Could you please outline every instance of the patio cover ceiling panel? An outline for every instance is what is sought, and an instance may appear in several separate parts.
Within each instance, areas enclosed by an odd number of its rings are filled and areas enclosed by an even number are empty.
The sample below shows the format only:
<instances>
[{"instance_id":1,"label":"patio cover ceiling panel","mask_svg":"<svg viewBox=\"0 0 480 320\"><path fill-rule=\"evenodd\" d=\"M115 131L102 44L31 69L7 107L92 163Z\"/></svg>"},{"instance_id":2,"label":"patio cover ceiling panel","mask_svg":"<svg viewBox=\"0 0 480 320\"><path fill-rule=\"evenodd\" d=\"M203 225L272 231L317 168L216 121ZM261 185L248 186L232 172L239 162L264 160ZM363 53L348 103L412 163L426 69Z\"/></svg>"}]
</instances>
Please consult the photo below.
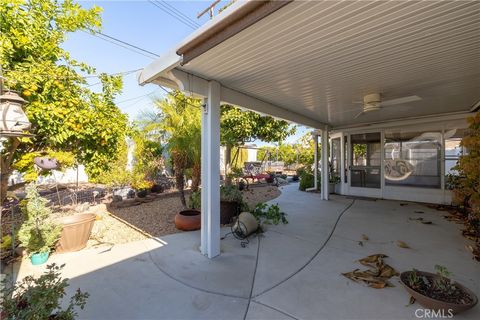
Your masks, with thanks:
<instances>
[{"instance_id":1,"label":"patio cover ceiling panel","mask_svg":"<svg viewBox=\"0 0 480 320\"><path fill-rule=\"evenodd\" d=\"M345 125L468 110L480 97L480 2L470 1L296 1L289 4L199 56L180 68L206 79L219 81L226 86L333 126ZM364 95L373 92L381 93L383 101L413 95L420 96L423 100L389 107L354 118L362 109L361 101Z\"/></svg>"}]
</instances>

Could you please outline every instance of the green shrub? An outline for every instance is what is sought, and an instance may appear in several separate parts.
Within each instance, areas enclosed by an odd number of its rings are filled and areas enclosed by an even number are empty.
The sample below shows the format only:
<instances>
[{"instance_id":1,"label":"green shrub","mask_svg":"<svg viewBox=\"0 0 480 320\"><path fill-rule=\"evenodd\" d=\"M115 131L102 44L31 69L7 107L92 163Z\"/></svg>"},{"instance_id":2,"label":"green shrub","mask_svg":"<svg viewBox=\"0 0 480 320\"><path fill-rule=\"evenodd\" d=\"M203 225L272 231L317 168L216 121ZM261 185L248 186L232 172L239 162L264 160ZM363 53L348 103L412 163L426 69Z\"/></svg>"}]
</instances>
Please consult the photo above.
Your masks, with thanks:
<instances>
[{"instance_id":1,"label":"green shrub","mask_svg":"<svg viewBox=\"0 0 480 320\"><path fill-rule=\"evenodd\" d=\"M241 211L249 211L248 205L244 202L242 193L236 186L232 185L226 186L220 186L220 201L236 202L240 204ZM192 209L201 209L201 190L197 190L199 191L194 192L190 195L188 207Z\"/></svg>"},{"instance_id":2,"label":"green shrub","mask_svg":"<svg viewBox=\"0 0 480 320\"><path fill-rule=\"evenodd\" d=\"M189 199L189 208L193 209L197 209L197 210L201 208L201 192L199 189L198 191L192 192Z\"/></svg>"},{"instance_id":3,"label":"green shrub","mask_svg":"<svg viewBox=\"0 0 480 320\"><path fill-rule=\"evenodd\" d=\"M242 192L236 187L237 186L231 185L220 186L220 197L221 201L237 202L240 203L243 201L243 196Z\"/></svg>"},{"instance_id":4,"label":"green shrub","mask_svg":"<svg viewBox=\"0 0 480 320\"><path fill-rule=\"evenodd\" d=\"M268 206L268 205L264 203L259 203L254 209L251 213L255 216L260 225L263 224L273 224L278 225L281 221L284 225L288 223L288 220L286 218L286 214L280 210L278 204Z\"/></svg>"},{"instance_id":5,"label":"green shrub","mask_svg":"<svg viewBox=\"0 0 480 320\"><path fill-rule=\"evenodd\" d=\"M65 290L68 286L68 279L61 279L60 272L64 265L60 266L52 264L47 266L47 269L44 274L37 278L30 276L25 277L21 282L11 286L4 279L0 293L2 298L1 301L2 319L19 319L40 320L49 319L72 320L76 317L75 307L84 308L89 294L81 292L79 288L71 298L66 309L61 309L61 304L62 298L66 295Z\"/></svg>"},{"instance_id":6,"label":"green shrub","mask_svg":"<svg viewBox=\"0 0 480 320\"><path fill-rule=\"evenodd\" d=\"M304 191L309 188L313 188L314 186L314 177L313 173L307 172L308 171L303 171L300 176L299 190ZM320 175L318 175L317 180L317 188L320 189L321 182L321 178Z\"/></svg>"},{"instance_id":7,"label":"green shrub","mask_svg":"<svg viewBox=\"0 0 480 320\"><path fill-rule=\"evenodd\" d=\"M27 195L26 200L22 201L21 209L25 216L25 220L21 226L18 233L18 238L22 246L26 248L30 255L34 253L38 253L49 252L53 247L59 238L61 233L62 227L51 220L52 210L46 206L47 200L41 197L34 183L32 183L26 187Z\"/></svg>"}]
</instances>

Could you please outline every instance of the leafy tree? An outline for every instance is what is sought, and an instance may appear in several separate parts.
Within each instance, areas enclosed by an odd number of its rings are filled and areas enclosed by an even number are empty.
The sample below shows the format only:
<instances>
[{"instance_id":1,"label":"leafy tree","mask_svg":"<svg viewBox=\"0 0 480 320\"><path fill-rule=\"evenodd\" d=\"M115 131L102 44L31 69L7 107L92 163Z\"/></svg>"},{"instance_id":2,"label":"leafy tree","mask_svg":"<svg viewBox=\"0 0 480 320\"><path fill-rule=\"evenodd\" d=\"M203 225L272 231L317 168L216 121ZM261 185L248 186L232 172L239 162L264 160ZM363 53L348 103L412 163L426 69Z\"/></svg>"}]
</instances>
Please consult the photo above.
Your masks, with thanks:
<instances>
[{"instance_id":1,"label":"leafy tree","mask_svg":"<svg viewBox=\"0 0 480 320\"><path fill-rule=\"evenodd\" d=\"M270 159L274 159L279 161L283 161L286 165L290 165L295 164L308 167L313 165L314 159L314 142L310 134L311 133L306 133L297 143L289 144L280 144L274 147L265 147L260 149L257 155L257 159L261 160L264 159L266 153L269 152L270 156ZM319 154L321 150L321 145L319 145Z\"/></svg>"},{"instance_id":2,"label":"leafy tree","mask_svg":"<svg viewBox=\"0 0 480 320\"><path fill-rule=\"evenodd\" d=\"M72 58L61 46L69 32L84 30L94 32L100 29L101 23L100 15L101 9L95 5L86 10L71 0L0 0L0 61L6 88L20 92L28 102L26 113L32 124L33 138L11 138L4 143L4 149L0 155L1 161L1 200L5 199L8 180L16 163L31 156L27 154L46 150L70 152L78 163L84 163L89 177L94 177L109 167L110 163L115 160L120 141L124 139L127 121L126 115L122 114L112 101L121 90L122 86L121 76L99 75L102 88L101 92L94 92L88 87L85 77L95 73L95 69ZM26 171L32 170L24 166L20 166Z\"/></svg>"},{"instance_id":3,"label":"leafy tree","mask_svg":"<svg viewBox=\"0 0 480 320\"><path fill-rule=\"evenodd\" d=\"M143 175L143 178L152 182L156 179L164 164L163 157L162 159L163 147L159 140L155 140L151 138L149 138L148 133L140 131L134 135L133 140L135 144L134 155L135 161L133 173L137 173Z\"/></svg>"},{"instance_id":4,"label":"leafy tree","mask_svg":"<svg viewBox=\"0 0 480 320\"><path fill-rule=\"evenodd\" d=\"M220 133L222 145L226 146L225 159L225 171L227 176L226 183L230 185L231 181L228 174L230 170L232 158L231 157L233 147L241 146L248 142L259 140L267 142L276 142L281 141L290 135L295 133L296 128L289 125L287 121L277 120L269 116L263 116L257 113L249 111L243 111L239 108L231 105L221 105L221 129Z\"/></svg>"},{"instance_id":5,"label":"leafy tree","mask_svg":"<svg viewBox=\"0 0 480 320\"><path fill-rule=\"evenodd\" d=\"M201 124L200 101L196 99L189 98L177 91L173 91L163 100L157 100L156 104L160 111L159 118L157 124L158 128L162 131L167 142L167 148L171 157L176 181L177 187L181 194L181 199L182 203L186 208L186 202L184 192L186 170L190 168L192 172L192 190L196 192L200 183L201 165L200 157L201 153Z\"/></svg>"},{"instance_id":6,"label":"leafy tree","mask_svg":"<svg viewBox=\"0 0 480 320\"><path fill-rule=\"evenodd\" d=\"M468 119L470 125L468 133L461 141L461 145L468 150L467 154L461 156L455 169L458 170L459 178L458 176L454 191L454 200L457 205L471 208L473 214L470 223L480 229L480 169L479 165L480 161L480 111L475 116Z\"/></svg>"}]
</instances>

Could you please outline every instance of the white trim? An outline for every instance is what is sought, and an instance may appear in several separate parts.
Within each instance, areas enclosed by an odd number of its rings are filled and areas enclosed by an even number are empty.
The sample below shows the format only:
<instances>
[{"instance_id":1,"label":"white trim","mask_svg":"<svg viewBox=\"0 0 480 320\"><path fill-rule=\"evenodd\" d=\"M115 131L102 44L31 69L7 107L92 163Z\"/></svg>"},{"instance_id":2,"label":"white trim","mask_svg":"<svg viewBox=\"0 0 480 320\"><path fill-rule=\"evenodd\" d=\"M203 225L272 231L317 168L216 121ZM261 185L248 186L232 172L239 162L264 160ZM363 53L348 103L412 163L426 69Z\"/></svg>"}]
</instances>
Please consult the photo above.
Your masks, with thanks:
<instances>
[{"instance_id":1,"label":"white trim","mask_svg":"<svg viewBox=\"0 0 480 320\"><path fill-rule=\"evenodd\" d=\"M155 80L162 77L162 75L167 73L167 72L180 65L182 58L176 54L176 50L170 49L153 62L149 64L143 69L137 73L137 79L138 83L142 86Z\"/></svg>"},{"instance_id":2,"label":"white trim","mask_svg":"<svg viewBox=\"0 0 480 320\"><path fill-rule=\"evenodd\" d=\"M378 131L382 129L400 127L411 125L423 124L425 123L442 122L450 120L465 119L468 117L474 115L470 112L456 112L454 113L440 114L421 117L399 119L376 123L366 124L355 126L335 127L331 130L334 132L369 132Z\"/></svg>"},{"instance_id":3,"label":"white trim","mask_svg":"<svg viewBox=\"0 0 480 320\"><path fill-rule=\"evenodd\" d=\"M207 230L208 222L208 217L207 213L209 212L208 205L209 203L206 191L203 190L209 190L208 181L208 157L203 156L208 154L208 123L207 110L208 99L204 97L203 102L202 122L201 127L202 131L201 142L201 206L201 241L200 250L203 255L208 255L208 234Z\"/></svg>"}]
</instances>

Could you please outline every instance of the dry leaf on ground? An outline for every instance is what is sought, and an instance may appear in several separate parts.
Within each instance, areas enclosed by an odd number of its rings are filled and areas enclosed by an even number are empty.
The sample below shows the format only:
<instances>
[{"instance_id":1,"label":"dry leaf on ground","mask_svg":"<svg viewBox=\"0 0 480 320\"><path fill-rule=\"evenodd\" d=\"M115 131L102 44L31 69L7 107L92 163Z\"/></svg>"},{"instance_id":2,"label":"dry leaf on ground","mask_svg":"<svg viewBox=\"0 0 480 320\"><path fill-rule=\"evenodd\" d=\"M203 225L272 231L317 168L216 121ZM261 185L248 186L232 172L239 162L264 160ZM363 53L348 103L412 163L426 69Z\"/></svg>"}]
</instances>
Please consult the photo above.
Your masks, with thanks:
<instances>
[{"instance_id":1,"label":"dry leaf on ground","mask_svg":"<svg viewBox=\"0 0 480 320\"><path fill-rule=\"evenodd\" d=\"M342 275L356 282L363 282L368 286L374 288L379 289L387 287L394 287L388 280L392 277L398 275L398 272L392 267L384 263L383 259L387 257L386 255L382 254L374 254L376 255L371 255L359 260L360 263L371 268L361 272L358 268L350 272L342 273Z\"/></svg>"},{"instance_id":2,"label":"dry leaf on ground","mask_svg":"<svg viewBox=\"0 0 480 320\"><path fill-rule=\"evenodd\" d=\"M397 240L396 243L398 247L408 249L411 247L403 241L399 240Z\"/></svg>"}]
</instances>

